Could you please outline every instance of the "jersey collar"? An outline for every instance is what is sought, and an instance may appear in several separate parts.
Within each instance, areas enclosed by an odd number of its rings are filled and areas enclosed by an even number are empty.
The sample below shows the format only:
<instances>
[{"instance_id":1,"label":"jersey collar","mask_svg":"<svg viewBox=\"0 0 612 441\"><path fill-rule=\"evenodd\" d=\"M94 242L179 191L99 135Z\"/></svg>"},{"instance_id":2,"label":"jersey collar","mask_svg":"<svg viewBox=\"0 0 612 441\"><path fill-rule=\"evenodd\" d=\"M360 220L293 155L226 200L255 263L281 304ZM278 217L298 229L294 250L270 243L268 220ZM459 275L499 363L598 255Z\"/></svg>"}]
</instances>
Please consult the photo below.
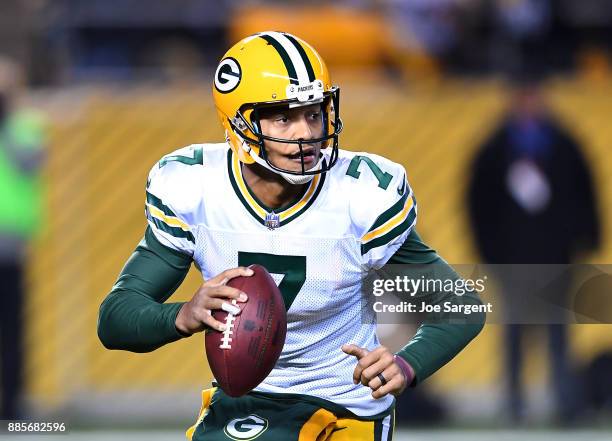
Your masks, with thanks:
<instances>
[{"instance_id":1,"label":"jersey collar","mask_svg":"<svg viewBox=\"0 0 612 441\"><path fill-rule=\"evenodd\" d=\"M318 174L313 177L301 198L298 199L287 206L277 209L272 209L264 205L254 194L248 187L242 175L239 158L229 148L227 157L229 178L233 188L238 198L252 216L262 225L266 225L266 217L274 213L278 218L280 227L287 224L301 215L314 203L323 186L325 179L325 173Z\"/></svg>"}]
</instances>

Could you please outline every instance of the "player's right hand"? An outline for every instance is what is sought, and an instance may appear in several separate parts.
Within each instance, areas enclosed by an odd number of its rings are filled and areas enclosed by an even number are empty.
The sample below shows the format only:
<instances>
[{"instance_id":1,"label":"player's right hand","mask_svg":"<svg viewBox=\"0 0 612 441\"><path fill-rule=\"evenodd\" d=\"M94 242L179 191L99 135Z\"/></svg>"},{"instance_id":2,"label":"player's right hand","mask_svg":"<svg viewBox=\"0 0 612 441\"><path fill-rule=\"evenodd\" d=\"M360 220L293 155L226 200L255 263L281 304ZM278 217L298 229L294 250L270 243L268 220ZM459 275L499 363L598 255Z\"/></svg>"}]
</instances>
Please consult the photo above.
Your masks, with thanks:
<instances>
[{"instance_id":1,"label":"player's right hand","mask_svg":"<svg viewBox=\"0 0 612 441\"><path fill-rule=\"evenodd\" d=\"M244 267L237 267L223 272L202 284L193 296L191 300L182 306L175 320L175 325L178 331L184 334L189 335L210 328L220 331L225 331L225 324L214 319L212 315L212 310L222 310L237 315L241 312L240 308L236 305L232 304L232 300L243 303L248 300L246 293L226 285L229 280L239 276L244 276L248 277L254 274L252 269Z\"/></svg>"}]
</instances>

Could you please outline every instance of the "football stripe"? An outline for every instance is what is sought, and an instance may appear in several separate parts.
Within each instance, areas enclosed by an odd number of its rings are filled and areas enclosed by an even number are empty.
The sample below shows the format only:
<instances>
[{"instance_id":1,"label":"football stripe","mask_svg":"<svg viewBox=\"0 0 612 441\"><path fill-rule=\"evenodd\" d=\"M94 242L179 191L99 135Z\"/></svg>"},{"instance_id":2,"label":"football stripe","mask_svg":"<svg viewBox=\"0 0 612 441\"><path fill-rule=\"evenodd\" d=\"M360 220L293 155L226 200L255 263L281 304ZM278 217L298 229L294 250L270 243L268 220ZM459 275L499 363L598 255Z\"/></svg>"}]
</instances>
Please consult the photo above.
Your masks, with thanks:
<instances>
[{"instance_id":1,"label":"football stripe","mask_svg":"<svg viewBox=\"0 0 612 441\"><path fill-rule=\"evenodd\" d=\"M413 195L412 197L407 199L407 201L400 212L391 218L382 225L376 229L369 232L362 237L362 242L367 242L381 236L391 230L405 219L406 219L410 212L415 211L414 208L416 205L416 201Z\"/></svg>"},{"instance_id":2,"label":"football stripe","mask_svg":"<svg viewBox=\"0 0 612 441\"><path fill-rule=\"evenodd\" d=\"M281 220L286 220L292 216L303 208L307 208L314 200L324 182L320 182L321 179L325 180L325 174L316 174L310 182L308 190L304 194L300 200L294 205L286 208L281 211L277 211L281 216ZM324 158L322 167L326 167L325 160Z\"/></svg>"},{"instance_id":3,"label":"football stripe","mask_svg":"<svg viewBox=\"0 0 612 441\"><path fill-rule=\"evenodd\" d=\"M391 425L392 415L389 415L383 419L382 422L383 427L381 436L381 440L384 441L389 441L390 439L389 434L391 431Z\"/></svg>"},{"instance_id":4,"label":"football stripe","mask_svg":"<svg viewBox=\"0 0 612 441\"><path fill-rule=\"evenodd\" d=\"M405 191L401 198L392 206L380 215L376 220L368 232L372 231L376 229L388 221L393 217L403 210L407 199L409 195L409 191Z\"/></svg>"},{"instance_id":5,"label":"football stripe","mask_svg":"<svg viewBox=\"0 0 612 441\"><path fill-rule=\"evenodd\" d=\"M151 210L147 209L146 212L148 220L153 223L153 224L156 229L166 233L176 238L186 239L191 242L195 244L195 237L190 231L186 231L179 227L174 227L167 224L167 223L151 214Z\"/></svg>"},{"instance_id":6,"label":"football stripe","mask_svg":"<svg viewBox=\"0 0 612 441\"><path fill-rule=\"evenodd\" d=\"M383 419L379 419L374 421L374 441L383 441L382 437L383 427Z\"/></svg>"},{"instance_id":7,"label":"football stripe","mask_svg":"<svg viewBox=\"0 0 612 441\"><path fill-rule=\"evenodd\" d=\"M312 195L305 195L304 199L300 202L306 202L300 209L300 210L281 221L281 226L282 226L298 217L308 209L314 202L317 198L320 192L324 185L326 177L326 173L316 175L313 181L314 185L310 188L312 189L316 187L316 189ZM306 196L308 196L308 200L306 201ZM319 179L317 182L317 177ZM325 167L325 163L323 166Z\"/></svg>"},{"instance_id":8,"label":"football stripe","mask_svg":"<svg viewBox=\"0 0 612 441\"><path fill-rule=\"evenodd\" d=\"M270 35L266 34L260 34L260 37L267 41L271 45L274 47L279 54L287 70L287 73L291 83L297 85L299 82L297 73L293 63L289 55L282 45L281 43L280 43Z\"/></svg>"},{"instance_id":9,"label":"football stripe","mask_svg":"<svg viewBox=\"0 0 612 441\"><path fill-rule=\"evenodd\" d=\"M240 162L235 154L229 148L227 157L228 163L228 173L231 185L240 201L252 216L261 224L265 225L266 216L270 210L279 215L280 227L292 221L307 211L310 206L314 203L325 183L325 174L318 174L314 176L303 196L295 203L279 210L274 210L262 204L248 187L242 175L240 168ZM324 161L323 167L327 167Z\"/></svg>"},{"instance_id":10,"label":"football stripe","mask_svg":"<svg viewBox=\"0 0 612 441\"><path fill-rule=\"evenodd\" d=\"M319 176L315 176L311 181L308 189L304 195L299 202L292 206L292 207L281 212L276 213L280 214L281 220L285 220L290 217L301 209L308 201L311 197L315 190L319 180Z\"/></svg>"},{"instance_id":11,"label":"football stripe","mask_svg":"<svg viewBox=\"0 0 612 441\"><path fill-rule=\"evenodd\" d=\"M146 191L146 204L151 205L159 210L166 215L169 216L178 217L168 206L163 203L161 199L157 197L148 191Z\"/></svg>"},{"instance_id":12,"label":"football stripe","mask_svg":"<svg viewBox=\"0 0 612 441\"><path fill-rule=\"evenodd\" d=\"M254 211L258 213L264 220L268 211L263 208L260 205L251 193L248 188L246 184L242 175L240 167L240 163L237 157L238 156L234 156L232 166L233 175L238 186L241 194L244 199Z\"/></svg>"},{"instance_id":13,"label":"football stripe","mask_svg":"<svg viewBox=\"0 0 612 441\"><path fill-rule=\"evenodd\" d=\"M309 82L314 82L315 78L314 70L310 61L303 47L292 35L288 34L283 34L297 50L306 68L308 76Z\"/></svg>"},{"instance_id":14,"label":"football stripe","mask_svg":"<svg viewBox=\"0 0 612 441\"><path fill-rule=\"evenodd\" d=\"M259 34L278 51L287 67L290 78L295 78L296 82L291 81L294 84L306 84L310 83L307 67L298 50L284 34L277 32L266 32L266 33ZM290 65L294 75L291 75L288 64Z\"/></svg>"},{"instance_id":15,"label":"football stripe","mask_svg":"<svg viewBox=\"0 0 612 441\"><path fill-rule=\"evenodd\" d=\"M410 211L410 212L407 218L399 225L394 228L386 234L371 241L367 243L361 245L361 255L365 254L372 249L383 245L387 244L402 234L411 229L411 227L415 224L416 220L416 210L414 209Z\"/></svg>"},{"instance_id":16,"label":"football stripe","mask_svg":"<svg viewBox=\"0 0 612 441\"><path fill-rule=\"evenodd\" d=\"M260 223L263 225L265 224L265 212L263 215L257 212L246 199L237 182L237 178L234 170L235 166L235 162L231 148L228 151L228 173L231 185L240 201L245 207L250 214Z\"/></svg>"},{"instance_id":17,"label":"football stripe","mask_svg":"<svg viewBox=\"0 0 612 441\"><path fill-rule=\"evenodd\" d=\"M285 34L278 32L270 32L269 34L274 38L280 43L288 54L294 66L296 71L299 84L307 84L310 82L305 62L296 48L286 36Z\"/></svg>"},{"instance_id":18,"label":"football stripe","mask_svg":"<svg viewBox=\"0 0 612 441\"><path fill-rule=\"evenodd\" d=\"M156 218L162 221L171 227L177 227L189 232L189 226L178 218L164 215L161 211L151 205L147 204L147 208L152 217Z\"/></svg>"}]
</instances>

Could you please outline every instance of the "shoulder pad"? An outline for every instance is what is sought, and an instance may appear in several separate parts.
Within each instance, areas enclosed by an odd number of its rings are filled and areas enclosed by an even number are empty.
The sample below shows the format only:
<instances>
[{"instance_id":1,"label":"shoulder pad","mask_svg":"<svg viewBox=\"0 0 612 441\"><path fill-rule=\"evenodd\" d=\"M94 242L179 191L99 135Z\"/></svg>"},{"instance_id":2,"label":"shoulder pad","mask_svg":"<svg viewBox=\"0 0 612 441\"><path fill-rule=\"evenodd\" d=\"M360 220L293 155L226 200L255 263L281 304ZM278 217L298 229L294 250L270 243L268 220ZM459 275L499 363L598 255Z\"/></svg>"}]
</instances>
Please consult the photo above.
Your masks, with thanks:
<instances>
[{"instance_id":1,"label":"shoulder pad","mask_svg":"<svg viewBox=\"0 0 612 441\"><path fill-rule=\"evenodd\" d=\"M403 166L378 155L366 153L343 152L338 164L338 172L344 174L343 180L349 186L347 190L350 198L350 213L355 232L361 243L361 251L365 263L372 266L383 265L403 241L415 225L417 213L416 200L407 179L406 172Z\"/></svg>"}]
</instances>

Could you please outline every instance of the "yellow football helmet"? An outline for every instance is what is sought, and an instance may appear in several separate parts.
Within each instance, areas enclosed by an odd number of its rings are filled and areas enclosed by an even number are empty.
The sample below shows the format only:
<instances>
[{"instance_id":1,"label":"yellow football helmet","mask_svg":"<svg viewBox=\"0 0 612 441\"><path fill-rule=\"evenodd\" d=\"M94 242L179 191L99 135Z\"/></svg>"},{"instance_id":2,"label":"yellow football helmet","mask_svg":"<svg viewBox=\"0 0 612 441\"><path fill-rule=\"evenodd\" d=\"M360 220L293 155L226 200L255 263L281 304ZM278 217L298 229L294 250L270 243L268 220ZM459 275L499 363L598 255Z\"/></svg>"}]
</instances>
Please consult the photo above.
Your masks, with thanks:
<instances>
[{"instance_id":1,"label":"yellow football helmet","mask_svg":"<svg viewBox=\"0 0 612 441\"><path fill-rule=\"evenodd\" d=\"M339 87L332 86L329 73L321 56L306 42L290 34L278 32L262 32L245 38L230 48L222 58L214 74L213 94L216 107L228 142L240 161L249 164L256 162L283 175L312 175L328 171L336 162L338 157L338 136L343 127L339 114ZM325 131L322 137L314 140L293 139L280 139L264 135L259 128L258 112L265 106L287 105L292 107L321 103ZM303 155L301 172L278 168L267 159L264 140L298 144L302 153L302 144L321 142L321 148L327 150L328 157L323 160L323 152L315 168L305 170Z\"/></svg>"}]
</instances>

